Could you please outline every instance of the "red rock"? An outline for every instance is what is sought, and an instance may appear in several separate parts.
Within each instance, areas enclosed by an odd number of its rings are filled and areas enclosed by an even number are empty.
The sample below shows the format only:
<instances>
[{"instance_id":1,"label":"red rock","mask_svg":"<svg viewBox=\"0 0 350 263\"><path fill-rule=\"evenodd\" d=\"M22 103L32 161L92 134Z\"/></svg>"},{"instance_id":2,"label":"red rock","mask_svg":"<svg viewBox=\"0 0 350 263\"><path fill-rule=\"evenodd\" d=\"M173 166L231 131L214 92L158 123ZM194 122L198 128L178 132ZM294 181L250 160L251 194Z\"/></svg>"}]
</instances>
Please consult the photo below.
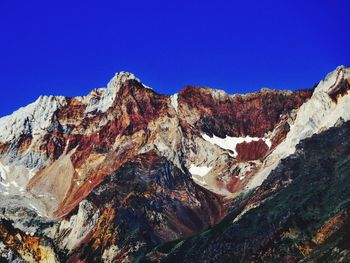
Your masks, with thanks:
<instances>
[{"instance_id":1,"label":"red rock","mask_svg":"<svg viewBox=\"0 0 350 263\"><path fill-rule=\"evenodd\" d=\"M200 116L196 124L198 128L209 135L213 134L220 137L230 136L237 137L245 136L249 135L253 137L263 137L265 133L273 130L284 114L288 113L292 110L300 107L304 102L310 98L312 94L312 90L302 90L294 92L276 91L266 89L259 92L243 95L236 95L230 96L226 94L216 95L218 93L210 89L191 87L187 87L179 93L179 101L182 107Z\"/></svg>"},{"instance_id":2,"label":"red rock","mask_svg":"<svg viewBox=\"0 0 350 263\"><path fill-rule=\"evenodd\" d=\"M255 160L263 158L266 154L268 152L269 148L266 143L262 140L257 140L259 141L246 142L240 143L236 145L237 157L238 161L244 161Z\"/></svg>"}]
</instances>

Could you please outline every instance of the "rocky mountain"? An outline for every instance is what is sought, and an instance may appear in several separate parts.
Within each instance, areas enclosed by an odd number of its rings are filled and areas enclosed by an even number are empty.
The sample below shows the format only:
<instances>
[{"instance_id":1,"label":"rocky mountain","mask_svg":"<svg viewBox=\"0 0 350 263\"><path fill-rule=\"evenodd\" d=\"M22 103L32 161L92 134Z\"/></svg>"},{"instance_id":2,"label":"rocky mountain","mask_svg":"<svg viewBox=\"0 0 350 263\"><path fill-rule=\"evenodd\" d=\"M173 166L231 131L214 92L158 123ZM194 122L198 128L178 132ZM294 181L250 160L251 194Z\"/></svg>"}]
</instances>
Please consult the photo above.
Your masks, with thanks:
<instances>
[{"instance_id":1,"label":"rocky mountain","mask_svg":"<svg viewBox=\"0 0 350 263\"><path fill-rule=\"evenodd\" d=\"M96 89L86 96L73 98L46 96L0 120L0 259L5 262L253 262L267 261L280 262L348 260L347 229L349 183L347 177L350 148L348 144L350 111L350 68L340 66L312 89L292 92L263 89L257 93L228 95L224 91L190 86L171 96L159 94L144 84L131 73L123 72L117 73L105 88Z\"/></svg>"}]
</instances>

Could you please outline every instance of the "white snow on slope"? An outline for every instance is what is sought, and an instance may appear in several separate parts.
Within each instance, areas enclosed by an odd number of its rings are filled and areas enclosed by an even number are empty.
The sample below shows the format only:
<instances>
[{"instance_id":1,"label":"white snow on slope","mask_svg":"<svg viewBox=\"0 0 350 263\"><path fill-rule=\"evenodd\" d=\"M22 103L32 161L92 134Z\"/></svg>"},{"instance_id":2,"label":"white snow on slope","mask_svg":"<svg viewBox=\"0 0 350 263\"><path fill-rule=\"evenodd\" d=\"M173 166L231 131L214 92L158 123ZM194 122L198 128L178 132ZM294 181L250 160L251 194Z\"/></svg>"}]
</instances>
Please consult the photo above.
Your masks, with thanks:
<instances>
[{"instance_id":1,"label":"white snow on slope","mask_svg":"<svg viewBox=\"0 0 350 263\"><path fill-rule=\"evenodd\" d=\"M193 175L198 175L202 177L203 177L209 173L212 168L213 167L200 166L196 166L192 164L191 165L189 169L189 172Z\"/></svg>"},{"instance_id":2,"label":"white snow on slope","mask_svg":"<svg viewBox=\"0 0 350 263\"><path fill-rule=\"evenodd\" d=\"M0 160L0 193L14 194L18 194L24 192L27 180L26 173L27 175L27 171L24 167L20 166L10 166L4 165Z\"/></svg>"},{"instance_id":3,"label":"white snow on slope","mask_svg":"<svg viewBox=\"0 0 350 263\"><path fill-rule=\"evenodd\" d=\"M342 118L346 121L350 119L350 95L339 97L337 103L333 102L327 93L334 88L343 78L350 79L350 69L343 66L340 66L334 71L327 75L325 79L319 83L310 99L300 107L297 113L297 116L284 142L277 146L270 156L266 159L262 168L252 179L247 186L247 190L252 189L260 185L267 177L274 168L279 164L280 160L294 153L296 145L303 139L304 139L331 127L341 118Z\"/></svg>"},{"instance_id":4,"label":"white snow on slope","mask_svg":"<svg viewBox=\"0 0 350 263\"><path fill-rule=\"evenodd\" d=\"M204 177L211 171L212 167L202 166L197 166L193 164L192 163L189 169L190 174L191 172L192 178L192 179L200 185L204 186L208 185L207 184Z\"/></svg>"},{"instance_id":5,"label":"white snow on slope","mask_svg":"<svg viewBox=\"0 0 350 263\"><path fill-rule=\"evenodd\" d=\"M203 139L209 142L218 146L223 149L230 150L234 152L233 157L237 157L236 146L237 144L245 142L250 143L248 142L263 140L270 149L271 146L271 142L270 140L265 138L251 137L250 136L244 137L234 137L226 136L225 138L221 138L214 135L211 137L205 134L202 134Z\"/></svg>"},{"instance_id":6,"label":"white snow on slope","mask_svg":"<svg viewBox=\"0 0 350 263\"><path fill-rule=\"evenodd\" d=\"M153 90L150 86L146 85L143 83L142 82L143 87L144 87L150 90Z\"/></svg>"},{"instance_id":7,"label":"white snow on slope","mask_svg":"<svg viewBox=\"0 0 350 263\"><path fill-rule=\"evenodd\" d=\"M5 167L0 161L0 182L3 181L7 180L7 175L9 171L9 169L6 165Z\"/></svg>"},{"instance_id":8,"label":"white snow on slope","mask_svg":"<svg viewBox=\"0 0 350 263\"><path fill-rule=\"evenodd\" d=\"M35 102L28 105L19 109L12 114L4 117L0 119L0 141L7 142L12 140L22 134L31 134L33 135L42 133L45 130L52 124L52 117L56 110L66 105L66 98L61 96L40 96Z\"/></svg>"},{"instance_id":9,"label":"white snow on slope","mask_svg":"<svg viewBox=\"0 0 350 263\"><path fill-rule=\"evenodd\" d=\"M178 107L178 95L177 93L171 96L171 104L176 111L177 111Z\"/></svg>"},{"instance_id":10,"label":"white snow on slope","mask_svg":"<svg viewBox=\"0 0 350 263\"><path fill-rule=\"evenodd\" d=\"M95 111L103 113L107 111L112 105L115 100L116 100L117 94L120 88L123 84L125 82L129 80L135 80L139 82L141 81L133 74L128 72L121 71L123 72L116 73L114 77L111 79L107 85L107 88L101 89L99 90L103 93L99 100L91 100L86 109L87 113Z\"/></svg>"}]
</instances>

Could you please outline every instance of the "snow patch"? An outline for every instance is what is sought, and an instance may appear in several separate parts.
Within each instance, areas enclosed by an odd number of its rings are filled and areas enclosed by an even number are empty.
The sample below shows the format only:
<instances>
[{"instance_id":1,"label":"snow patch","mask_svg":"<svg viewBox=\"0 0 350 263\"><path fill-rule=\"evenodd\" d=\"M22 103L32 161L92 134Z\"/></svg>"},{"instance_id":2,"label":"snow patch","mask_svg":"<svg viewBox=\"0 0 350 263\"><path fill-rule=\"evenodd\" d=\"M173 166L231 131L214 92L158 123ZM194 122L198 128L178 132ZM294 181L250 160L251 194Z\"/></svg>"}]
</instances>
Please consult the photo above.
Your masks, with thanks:
<instances>
[{"instance_id":1,"label":"snow patch","mask_svg":"<svg viewBox=\"0 0 350 263\"><path fill-rule=\"evenodd\" d=\"M271 143L270 139L265 138L253 137L248 136L246 137L234 137L226 136L225 138L221 138L214 135L212 136L214 137L210 137L206 134L202 134L202 138L207 141L218 146L223 149L232 151L234 152L233 156L231 153L230 155L234 157L238 157L237 156L236 148L237 144L245 142L249 143L253 141L256 141L263 140L269 148L271 147Z\"/></svg>"},{"instance_id":2,"label":"snow patch","mask_svg":"<svg viewBox=\"0 0 350 263\"><path fill-rule=\"evenodd\" d=\"M4 191L9 193L10 195L14 195L21 194L25 192L25 188L30 178L30 171L34 171L34 169L30 170L25 167L26 166L20 165L4 165L0 160L0 192Z\"/></svg>"},{"instance_id":3,"label":"snow patch","mask_svg":"<svg viewBox=\"0 0 350 263\"><path fill-rule=\"evenodd\" d=\"M170 97L171 99L171 104L176 111L177 111L178 107L178 95L177 93L175 94Z\"/></svg>"},{"instance_id":4,"label":"snow patch","mask_svg":"<svg viewBox=\"0 0 350 263\"><path fill-rule=\"evenodd\" d=\"M241 180L243 180L246 176L247 174L251 172L252 169L251 164L247 163L239 163L237 166L238 169L239 167L239 177L237 177Z\"/></svg>"},{"instance_id":5,"label":"snow patch","mask_svg":"<svg viewBox=\"0 0 350 263\"><path fill-rule=\"evenodd\" d=\"M261 138L265 143L268 147L270 149L272 145L272 143L270 139L266 138Z\"/></svg>"},{"instance_id":6,"label":"snow patch","mask_svg":"<svg viewBox=\"0 0 350 263\"><path fill-rule=\"evenodd\" d=\"M7 180L7 176L9 172L9 167L4 165L0 162L0 181L4 181Z\"/></svg>"},{"instance_id":7,"label":"snow patch","mask_svg":"<svg viewBox=\"0 0 350 263\"><path fill-rule=\"evenodd\" d=\"M200 185L205 186L207 186L207 184L204 179L203 177L198 178L196 177L192 177L192 179Z\"/></svg>"},{"instance_id":8,"label":"snow patch","mask_svg":"<svg viewBox=\"0 0 350 263\"><path fill-rule=\"evenodd\" d=\"M38 170L37 168L33 168L29 170L29 179L33 178L36 174Z\"/></svg>"},{"instance_id":9,"label":"snow patch","mask_svg":"<svg viewBox=\"0 0 350 263\"><path fill-rule=\"evenodd\" d=\"M192 164L191 165L189 169L189 172L193 175L197 175L203 177L209 173L212 168L213 167L200 166L196 166Z\"/></svg>"},{"instance_id":10,"label":"snow patch","mask_svg":"<svg viewBox=\"0 0 350 263\"><path fill-rule=\"evenodd\" d=\"M152 88L148 86L143 83L142 82L143 87L144 87L150 90L154 90Z\"/></svg>"}]
</instances>

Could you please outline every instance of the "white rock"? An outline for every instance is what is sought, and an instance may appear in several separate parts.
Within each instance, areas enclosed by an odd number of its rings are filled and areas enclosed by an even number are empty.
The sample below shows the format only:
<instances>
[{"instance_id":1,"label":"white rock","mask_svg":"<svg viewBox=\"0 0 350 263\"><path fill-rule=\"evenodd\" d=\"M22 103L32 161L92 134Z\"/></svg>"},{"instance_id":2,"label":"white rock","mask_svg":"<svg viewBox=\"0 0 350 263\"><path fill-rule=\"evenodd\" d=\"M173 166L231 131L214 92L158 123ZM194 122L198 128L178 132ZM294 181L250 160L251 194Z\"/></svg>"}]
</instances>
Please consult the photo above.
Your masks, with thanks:
<instances>
[{"instance_id":1,"label":"white rock","mask_svg":"<svg viewBox=\"0 0 350 263\"><path fill-rule=\"evenodd\" d=\"M218 146L223 149L229 150L233 152L234 152L233 157L237 157L237 153L236 148L237 144L245 142L250 143L248 142L263 140L269 148L271 147L271 143L270 139L265 138L253 137L248 136L246 137L234 137L226 136L225 138L221 138L214 135L211 137L205 134L202 134L203 139L204 139L209 142Z\"/></svg>"},{"instance_id":2,"label":"white rock","mask_svg":"<svg viewBox=\"0 0 350 263\"><path fill-rule=\"evenodd\" d=\"M259 186L267 177L272 170L279 164L280 160L294 153L296 145L302 140L329 128L334 126L341 117L345 121L350 120L350 95L344 95L343 97L339 97L337 103L333 102L328 93L338 85L343 78L350 80L350 69L343 66L340 66L334 71L327 75L325 79L319 83L310 99L299 108L296 118L285 140L279 145L276 148L266 160L264 163L263 167L252 179L247 186L248 190Z\"/></svg>"},{"instance_id":3,"label":"white rock","mask_svg":"<svg viewBox=\"0 0 350 263\"><path fill-rule=\"evenodd\" d=\"M171 99L171 104L176 111L178 110L178 95L177 93L175 94L170 97Z\"/></svg>"},{"instance_id":4,"label":"white rock","mask_svg":"<svg viewBox=\"0 0 350 263\"><path fill-rule=\"evenodd\" d=\"M99 112L103 113L107 111L112 105L113 103L117 98L117 94L120 88L123 84L125 82L129 80L135 80L139 82L141 81L132 74L133 73L124 72L120 72L115 74L115 75L110 81L107 85L107 88L103 89L99 89L99 93L100 91L102 93L101 97L97 100L90 100L89 104L87 105L86 112L88 113L96 111Z\"/></svg>"},{"instance_id":5,"label":"white rock","mask_svg":"<svg viewBox=\"0 0 350 263\"><path fill-rule=\"evenodd\" d=\"M9 167L2 164L2 162L0 162L0 181L5 181L7 180L7 176L9 171Z\"/></svg>"},{"instance_id":6,"label":"white rock","mask_svg":"<svg viewBox=\"0 0 350 263\"><path fill-rule=\"evenodd\" d=\"M18 137L22 134L30 134L34 135L43 133L52 123L52 118L55 112L60 108L66 105L66 98L61 96L40 96L35 102L28 105L19 109L10 115L4 117L0 119L0 142L8 142Z\"/></svg>"},{"instance_id":7,"label":"white rock","mask_svg":"<svg viewBox=\"0 0 350 263\"><path fill-rule=\"evenodd\" d=\"M84 200L79 204L78 213L72 216L69 221L64 220L62 221L59 229L58 234L63 233L69 230L69 234L61 241L61 246L67 248L71 250L77 246L86 236L93 228L96 224L98 220L99 216L99 211L95 211L93 206L88 200Z\"/></svg>"},{"instance_id":8,"label":"white rock","mask_svg":"<svg viewBox=\"0 0 350 263\"><path fill-rule=\"evenodd\" d=\"M200 166L196 166L192 164L189 169L189 172L193 175L198 175L202 177L203 177L209 173L212 168L213 167Z\"/></svg>"},{"instance_id":9,"label":"white rock","mask_svg":"<svg viewBox=\"0 0 350 263\"><path fill-rule=\"evenodd\" d=\"M143 83L141 84L146 88L150 90L154 90L149 86L148 86Z\"/></svg>"}]
</instances>

